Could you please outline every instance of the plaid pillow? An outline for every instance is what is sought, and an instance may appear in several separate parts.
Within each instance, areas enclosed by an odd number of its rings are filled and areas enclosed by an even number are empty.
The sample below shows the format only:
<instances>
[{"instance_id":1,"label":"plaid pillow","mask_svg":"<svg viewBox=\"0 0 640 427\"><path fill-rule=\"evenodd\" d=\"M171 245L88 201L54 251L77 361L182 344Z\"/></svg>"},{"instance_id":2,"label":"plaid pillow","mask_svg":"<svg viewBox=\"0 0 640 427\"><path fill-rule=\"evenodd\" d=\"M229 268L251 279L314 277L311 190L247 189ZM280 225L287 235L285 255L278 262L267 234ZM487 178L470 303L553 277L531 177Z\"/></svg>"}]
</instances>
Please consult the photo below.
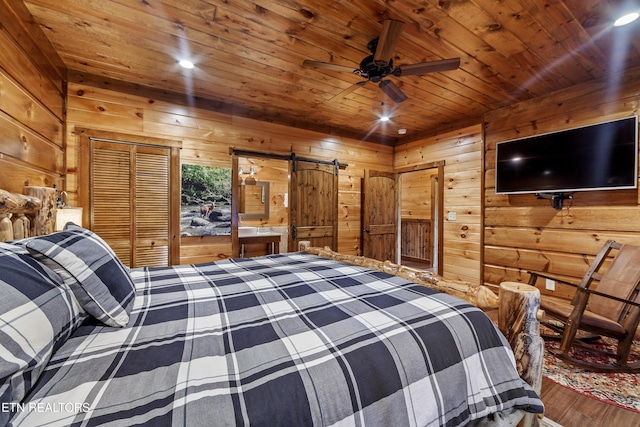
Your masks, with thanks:
<instances>
[{"instance_id":1,"label":"plaid pillow","mask_svg":"<svg viewBox=\"0 0 640 427\"><path fill-rule=\"evenodd\" d=\"M0 248L5 252L11 252L17 254L26 255L30 255L26 247L26 243L27 239L20 239L22 240L17 240L6 242L0 242Z\"/></svg>"},{"instance_id":2,"label":"plaid pillow","mask_svg":"<svg viewBox=\"0 0 640 427\"><path fill-rule=\"evenodd\" d=\"M0 332L0 405L7 410L0 411L0 425L5 425L11 416L11 412L35 384L55 350L59 348L86 317L71 291L54 272L24 253L24 248L0 242Z\"/></svg>"},{"instance_id":3,"label":"plaid pillow","mask_svg":"<svg viewBox=\"0 0 640 427\"><path fill-rule=\"evenodd\" d=\"M26 246L31 255L57 272L74 293L86 311L108 326L123 327L127 325L134 298L134 285L128 271L105 241L89 230L70 224L63 231L47 235L32 238L27 242Z\"/></svg>"}]
</instances>

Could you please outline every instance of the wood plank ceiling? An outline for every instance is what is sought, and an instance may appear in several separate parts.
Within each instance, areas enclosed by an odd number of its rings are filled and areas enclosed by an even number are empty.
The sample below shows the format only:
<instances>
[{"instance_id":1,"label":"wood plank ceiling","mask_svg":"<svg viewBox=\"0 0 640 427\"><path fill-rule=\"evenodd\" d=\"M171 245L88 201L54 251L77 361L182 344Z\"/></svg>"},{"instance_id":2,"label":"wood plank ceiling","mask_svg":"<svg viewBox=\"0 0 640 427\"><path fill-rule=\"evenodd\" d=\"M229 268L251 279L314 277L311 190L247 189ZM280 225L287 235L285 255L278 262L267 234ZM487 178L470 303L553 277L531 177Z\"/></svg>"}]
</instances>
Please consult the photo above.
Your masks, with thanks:
<instances>
[{"instance_id":1,"label":"wood plank ceiling","mask_svg":"<svg viewBox=\"0 0 640 427\"><path fill-rule=\"evenodd\" d=\"M607 77L640 65L640 22L616 29L610 25L618 0L278 0L29 0L25 3L68 67L70 80L141 86L207 102L215 109L258 119L370 140L391 143L413 139L437 129L445 129L480 120L484 112L591 80ZM380 35L385 18L406 22L392 56L395 66L458 57L462 60L458 70L415 76L389 77L409 98L397 105L372 81L343 96L341 92L364 80L356 74L303 66L305 60L323 61L356 69L369 52L367 44ZM181 69L177 62L184 57L196 63L192 70ZM384 110L392 114L392 119L382 125L377 118ZM397 133L400 127L408 130L404 136Z\"/></svg>"}]
</instances>

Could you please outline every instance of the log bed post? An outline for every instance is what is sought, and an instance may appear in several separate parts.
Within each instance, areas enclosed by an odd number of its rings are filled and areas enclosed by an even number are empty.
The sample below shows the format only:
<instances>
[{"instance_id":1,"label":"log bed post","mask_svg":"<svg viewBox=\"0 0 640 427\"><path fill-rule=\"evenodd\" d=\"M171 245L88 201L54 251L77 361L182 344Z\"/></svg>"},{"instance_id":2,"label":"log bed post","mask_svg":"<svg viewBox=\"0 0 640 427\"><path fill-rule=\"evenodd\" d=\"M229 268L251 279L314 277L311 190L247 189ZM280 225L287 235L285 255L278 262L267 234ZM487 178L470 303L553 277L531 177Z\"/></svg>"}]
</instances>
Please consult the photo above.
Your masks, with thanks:
<instances>
[{"instance_id":1,"label":"log bed post","mask_svg":"<svg viewBox=\"0 0 640 427\"><path fill-rule=\"evenodd\" d=\"M500 284L498 315L498 327L507 339L514 353L518 374L540 395L542 383L542 376L544 345L540 332L540 321L544 316L544 312L540 308L540 292L536 287L518 282L504 282ZM524 425L536 425L536 420L534 414L526 414L524 420Z\"/></svg>"},{"instance_id":2,"label":"log bed post","mask_svg":"<svg viewBox=\"0 0 640 427\"><path fill-rule=\"evenodd\" d=\"M0 189L0 214L13 213L21 213L34 215L41 209L42 205L41 200L35 197L13 193Z\"/></svg>"},{"instance_id":3,"label":"log bed post","mask_svg":"<svg viewBox=\"0 0 640 427\"><path fill-rule=\"evenodd\" d=\"M43 201L35 195L31 190L26 190L28 188L36 189L45 187L25 187L25 192L28 195L13 193L0 189L0 218L2 218L2 223L0 226L0 241L7 241L37 235L31 230L31 226L43 215L46 217L55 216L55 212L52 214L42 212ZM55 189L47 189L52 191L53 197L53 208L55 208ZM7 219L9 214L12 215L11 220Z\"/></svg>"},{"instance_id":4,"label":"log bed post","mask_svg":"<svg viewBox=\"0 0 640 427\"><path fill-rule=\"evenodd\" d=\"M55 229L57 202L57 193L55 187L25 186L22 194L14 193L0 189L0 220L4 220L0 227L0 241L7 241L26 237L43 235L53 233ZM10 220L5 220L10 214Z\"/></svg>"},{"instance_id":5,"label":"log bed post","mask_svg":"<svg viewBox=\"0 0 640 427\"><path fill-rule=\"evenodd\" d=\"M41 200L41 209L37 210L34 218L31 222L31 235L34 236L49 234L55 232L55 226L57 203L57 196L55 188L48 187L26 186L23 190L24 194Z\"/></svg>"}]
</instances>

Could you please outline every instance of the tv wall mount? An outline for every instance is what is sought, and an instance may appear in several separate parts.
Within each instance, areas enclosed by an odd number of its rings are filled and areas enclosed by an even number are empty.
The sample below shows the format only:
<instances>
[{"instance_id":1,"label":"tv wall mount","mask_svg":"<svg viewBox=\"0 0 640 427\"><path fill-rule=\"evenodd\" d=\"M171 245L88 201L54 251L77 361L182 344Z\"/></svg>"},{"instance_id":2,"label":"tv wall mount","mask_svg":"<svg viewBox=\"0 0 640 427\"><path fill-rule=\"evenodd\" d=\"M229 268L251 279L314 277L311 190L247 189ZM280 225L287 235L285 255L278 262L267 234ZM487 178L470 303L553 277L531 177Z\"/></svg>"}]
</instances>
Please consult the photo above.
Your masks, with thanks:
<instances>
[{"instance_id":1,"label":"tv wall mount","mask_svg":"<svg viewBox=\"0 0 640 427\"><path fill-rule=\"evenodd\" d=\"M562 210L564 202L564 200L571 200L573 196L573 193L553 192L555 193L534 193L538 199L543 199L550 200L553 208L557 210Z\"/></svg>"}]
</instances>

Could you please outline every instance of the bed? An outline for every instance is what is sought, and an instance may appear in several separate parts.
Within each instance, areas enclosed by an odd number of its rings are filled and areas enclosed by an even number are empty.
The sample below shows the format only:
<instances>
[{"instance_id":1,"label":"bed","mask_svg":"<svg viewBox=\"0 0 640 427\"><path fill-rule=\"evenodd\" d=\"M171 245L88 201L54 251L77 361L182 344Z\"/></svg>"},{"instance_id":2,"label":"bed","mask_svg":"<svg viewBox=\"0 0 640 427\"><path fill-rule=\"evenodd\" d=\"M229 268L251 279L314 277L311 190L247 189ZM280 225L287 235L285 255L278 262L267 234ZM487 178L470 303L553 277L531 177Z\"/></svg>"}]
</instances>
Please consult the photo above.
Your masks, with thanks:
<instances>
[{"instance_id":1,"label":"bed","mask_svg":"<svg viewBox=\"0 0 640 427\"><path fill-rule=\"evenodd\" d=\"M316 425L417 426L511 424L525 412L541 413L544 407L533 389L517 375L512 349L491 320L479 309L462 300L390 274L302 252L159 268L126 269L98 235L70 223L64 231L0 244L1 288L0 374L2 378L0 425L30 426L109 425L164 425L183 426L216 425L294 426Z\"/></svg>"}]
</instances>

